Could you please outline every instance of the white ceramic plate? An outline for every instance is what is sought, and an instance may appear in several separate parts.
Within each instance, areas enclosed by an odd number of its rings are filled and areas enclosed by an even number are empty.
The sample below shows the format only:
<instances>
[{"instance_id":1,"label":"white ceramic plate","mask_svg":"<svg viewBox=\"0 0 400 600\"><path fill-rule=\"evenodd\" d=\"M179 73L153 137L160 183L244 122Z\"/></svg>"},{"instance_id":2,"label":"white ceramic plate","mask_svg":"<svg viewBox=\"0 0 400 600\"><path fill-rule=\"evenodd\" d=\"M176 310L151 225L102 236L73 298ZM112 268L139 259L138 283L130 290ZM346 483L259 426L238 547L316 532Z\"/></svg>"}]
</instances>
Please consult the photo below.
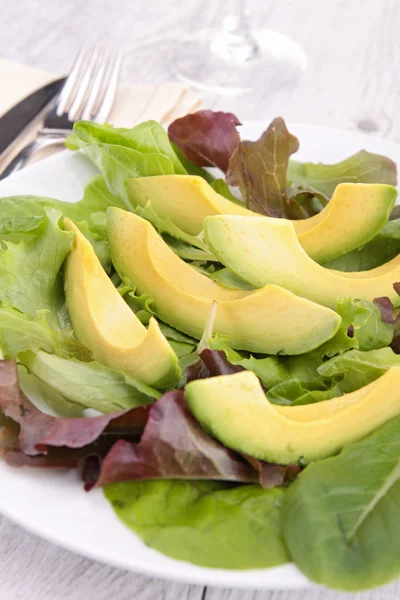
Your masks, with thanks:
<instances>
[{"instance_id":1,"label":"white ceramic plate","mask_svg":"<svg viewBox=\"0 0 400 600\"><path fill-rule=\"evenodd\" d=\"M75 472L11 468L0 462L1 493L0 498L0 512L31 531L66 548L99 561L145 574L190 583L218 586L268 589L298 588L310 585L304 576L292 565L265 570L239 571L217 570L199 567L183 562L176 561L148 548L127 528L120 523L100 490L85 493ZM0 183L0 196L29 194L52 197L67 201L76 201L81 198L84 185L96 171L87 158L72 153L64 152L31 166ZM293 125L289 129L300 138L301 149L296 156L299 160L335 162L363 148L370 151L385 154L400 164L400 145L357 134L310 126ZM243 138L254 139L265 129L265 123L249 122L242 129Z\"/></svg>"}]
</instances>

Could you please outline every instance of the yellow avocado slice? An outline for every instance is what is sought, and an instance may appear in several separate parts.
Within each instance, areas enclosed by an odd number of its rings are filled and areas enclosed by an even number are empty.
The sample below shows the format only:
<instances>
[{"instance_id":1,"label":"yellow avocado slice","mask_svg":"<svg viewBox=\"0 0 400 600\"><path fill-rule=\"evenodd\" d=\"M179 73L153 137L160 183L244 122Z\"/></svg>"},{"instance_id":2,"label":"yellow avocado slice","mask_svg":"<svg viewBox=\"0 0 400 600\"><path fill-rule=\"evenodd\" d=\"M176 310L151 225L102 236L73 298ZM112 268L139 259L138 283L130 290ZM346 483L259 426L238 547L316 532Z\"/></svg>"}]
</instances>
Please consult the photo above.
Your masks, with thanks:
<instances>
[{"instance_id":1,"label":"yellow avocado slice","mask_svg":"<svg viewBox=\"0 0 400 600\"><path fill-rule=\"evenodd\" d=\"M185 389L185 396L190 410L205 429L229 448L265 461L281 464L296 463L302 456L308 461L321 459L338 453L345 444L362 439L388 420L400 414L400 367L392 367L380 378L362 389L343 396L311 405L292 407L278 407L269 402L255 374L249 371L235 374L190 382ZM291 418L291 413L297 414Z\"/></svg>"},{"instance_id":2,"label":"yellow avocado slice","mask_svg":"<svg viewBox=\"0 0 400 600\"><path fill-rule=\"evenodd\" d=\"M293 221L296 233L303 248L314 261L324 263L363 245L374 237L387 221L389 217L397 196L397 191L393 186L382 184L363 184L341 183L336 188L329 203L319 214L305 220Z\"/></svg>"},{"instance_id":3,"label":"yellow avocado slice","mask_svg":"<svg viewBox=\"0 0 400 600\"><path fill-rule=\"evenodd\" d=\"M292 221L301 244L307 253L317 262L324 263L348 252L364 244L374 237L386 222L389 216L398 192L393 186L382 184L360 184L344 183L338 185L329 203L319 214L304 220ZM228 200L219 194L201 177L188 175L162 175L128 180L127 189L129 197L134 204L144 206L149 202L156 213L162 218L170 218L180 229L192 235L198 235L202 230L205 217L220 214L233 214L245 216L257 216L257 214Z\"/></svg>"},{"instance_id":4,"label":"yellow avocado slice","mask_svg":"<svg viewBox=\"0 0 400 600\"><path fill-rule=\"evenodd\" d=\"M70 219L64 219L64 228L75 232L74 248L67 257L65 275L65 291L68 310L75 333L78 339L92 351L94 356L100 363L128 374L149 385L160 388L173 386L180 378L180 369L177 357L166 339L163 335L156 320L151 317L148 329L142 324L120 295L103 269L90 243Z\"/></svg>"},{"instance_id":5,"label":"yellow avocado slice","mask_svg":"<svg viewBox=\"0 0 400 600\"><path fill-rule=\"evenodd\" d=\"M373 301L375 297L388 296L396 307L400 304L400 298L393 288L393 283L400 280L400 266L377 277L364 278L351 278L325 268L312 260L300 245L291 222L281 219L266 219L262 217L245 217L223 215L205 218L204 231L206 243L221 262L246 281L258 288L270 283L282 286L296 294L328 307L336 308L338 299L348 297Z\"/></svg>"},{"instance_id":6,"label":"yellow avocado slice","mask_svg":"<svg viewBox=\"0 0 400 600\"><path fill-rule=\"evenodd\" d=\"M140 293L149 293L154 301L153 308L163 321L199 339L203 332L214 300L218 301L218 308L214 327L214 331L228 336L229 342L234 348L271 354L299 354L317 347L335 334L341 323L340 317L334 312L298 297L278 286L269 285L262 289L253 291L237 290L226 288L204 276L177 256L162 239L150 223L132 213L116 208L109 208L107 212L110 252L113 263L118 272L132 280Z\"/></svg>"},{"instance_id":7,"label":"yellow avocado slice","mask_svg":"<svg viewBox=\"0 0 400 600\"><path fill-rule=\"evenodd\" d=\"M149 201L153 209L160 218L170 218L176 226L191 235L197 235L202 231L204 218L209 215L224 214L254 215L255 213L230 201L215 191L202 177L187 175L162 175L131 179L127 181L126 187L129 198L136 205L145 206Z\"/></svg>"}]
</instances>

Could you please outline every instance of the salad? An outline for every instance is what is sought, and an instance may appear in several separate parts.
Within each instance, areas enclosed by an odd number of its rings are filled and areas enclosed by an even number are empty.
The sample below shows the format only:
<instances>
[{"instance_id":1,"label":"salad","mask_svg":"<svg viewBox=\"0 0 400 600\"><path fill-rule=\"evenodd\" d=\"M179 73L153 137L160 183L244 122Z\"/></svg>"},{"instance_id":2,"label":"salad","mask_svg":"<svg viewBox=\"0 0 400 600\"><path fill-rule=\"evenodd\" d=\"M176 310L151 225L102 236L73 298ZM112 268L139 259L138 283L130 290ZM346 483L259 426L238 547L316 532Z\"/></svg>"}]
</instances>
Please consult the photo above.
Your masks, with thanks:
<instances>
[{"instance_id":1,"label":"salad","mask_svg":"<svg viewBox=\"0 0 400 600\"><path fill-rule=\"evenodd\" d=\"M240 121L233 114L205 110L174 121L167 132L153 120L125 130L86 121L77 122L66 146L87 156L99 169L75 205L40 196L0 197L0 447L5 462L16 467L76 469L85 490L101 487L117 516L148 545L171 557L215 569L262 569L292 562L310 579L333 588L355 591L380 585L400 575L399 509L400 495L400 214L396 206L397 169L391 159L362 150L338 164L299 163L291 158L300 146L281 118L276 118L256 142L240 139Z\"/></svg>"}]
</instances>

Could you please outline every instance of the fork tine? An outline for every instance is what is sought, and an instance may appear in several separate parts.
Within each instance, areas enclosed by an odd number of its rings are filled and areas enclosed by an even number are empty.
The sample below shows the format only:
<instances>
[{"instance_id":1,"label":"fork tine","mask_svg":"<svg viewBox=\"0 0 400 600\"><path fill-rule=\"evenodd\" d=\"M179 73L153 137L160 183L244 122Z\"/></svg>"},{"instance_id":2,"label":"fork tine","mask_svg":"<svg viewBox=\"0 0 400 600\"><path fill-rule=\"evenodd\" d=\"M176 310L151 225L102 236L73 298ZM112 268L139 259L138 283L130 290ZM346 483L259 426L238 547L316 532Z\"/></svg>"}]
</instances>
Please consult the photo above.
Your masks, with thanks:
<instances>
[{"instance_id":1,"label":"fork tine","mask_svg":"<svg viewBox=\"0 0 400 600\"><path fill-rule=\"evenodd\" d=\"M88 46L85 44L80 49L69 74L60 93L57 103L56 112L57 116L60 116L65 113L68 105L70 101L71 94L76 84L79 73L86 54L88 50Z\"/></svg>"},{"instance_id":2,"label":"fork tine","mask_svg":"<svg viewBox=\"0 0 400 600\"><path fill-rule=\"evenodd\" d=\"M97 44L95 45L88 62L82 72L76 94L68 113L68 117L70 121L76 121L80 115L80 110L84 99L90 87L93 71L95 70L101 51Z\"/></svg>"},{"instance_id":3,"label":"fork tine","mask_svg":"<svg viewBox=\"0 0 400 600\"><path fill-rule=\"evenodd\" d=\"M112 110L117 90L119 79L123 58L123 52L119 50L115 52L114 57L110 58L107 71L105 75L103 83L105 88L105 92L99 107L94 116L93 120L99 123L107 122Z\"/></svg>"},{"instance_id":4,"label":"fork tine","mask_svg":"<svg viewBox=\"0 0 400 600\"><path fill-rule=\"evenodd\" d=\"M108 64L110 60L110 51L106 46L101 52L93 79L93 83L88 97L82 112L81 119L90 120L92 117L96 106L104 95L103 82Z\"/></svg>"}]
</instances>

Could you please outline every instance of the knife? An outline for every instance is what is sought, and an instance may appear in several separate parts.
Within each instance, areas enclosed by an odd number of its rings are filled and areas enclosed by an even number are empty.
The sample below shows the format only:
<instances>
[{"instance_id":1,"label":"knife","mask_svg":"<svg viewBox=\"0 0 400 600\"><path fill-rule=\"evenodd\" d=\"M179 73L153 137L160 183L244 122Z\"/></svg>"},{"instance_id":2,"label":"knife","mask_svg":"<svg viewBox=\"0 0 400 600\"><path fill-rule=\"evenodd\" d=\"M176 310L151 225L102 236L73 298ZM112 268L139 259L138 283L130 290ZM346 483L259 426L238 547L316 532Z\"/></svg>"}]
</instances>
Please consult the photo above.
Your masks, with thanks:
<instances>
[{"instance_id":1,"label":"knife","mask_svg":"<svg viewBox=\"0 0 400 600\"><path fill-rule=\"evenodd\" d=\"M52 102L60 91L66 78L61 78L46 85L26 97L13 107L0 118L0 156L13 145L13 144L51 105Z\"/></svg>"}]
</instances>

